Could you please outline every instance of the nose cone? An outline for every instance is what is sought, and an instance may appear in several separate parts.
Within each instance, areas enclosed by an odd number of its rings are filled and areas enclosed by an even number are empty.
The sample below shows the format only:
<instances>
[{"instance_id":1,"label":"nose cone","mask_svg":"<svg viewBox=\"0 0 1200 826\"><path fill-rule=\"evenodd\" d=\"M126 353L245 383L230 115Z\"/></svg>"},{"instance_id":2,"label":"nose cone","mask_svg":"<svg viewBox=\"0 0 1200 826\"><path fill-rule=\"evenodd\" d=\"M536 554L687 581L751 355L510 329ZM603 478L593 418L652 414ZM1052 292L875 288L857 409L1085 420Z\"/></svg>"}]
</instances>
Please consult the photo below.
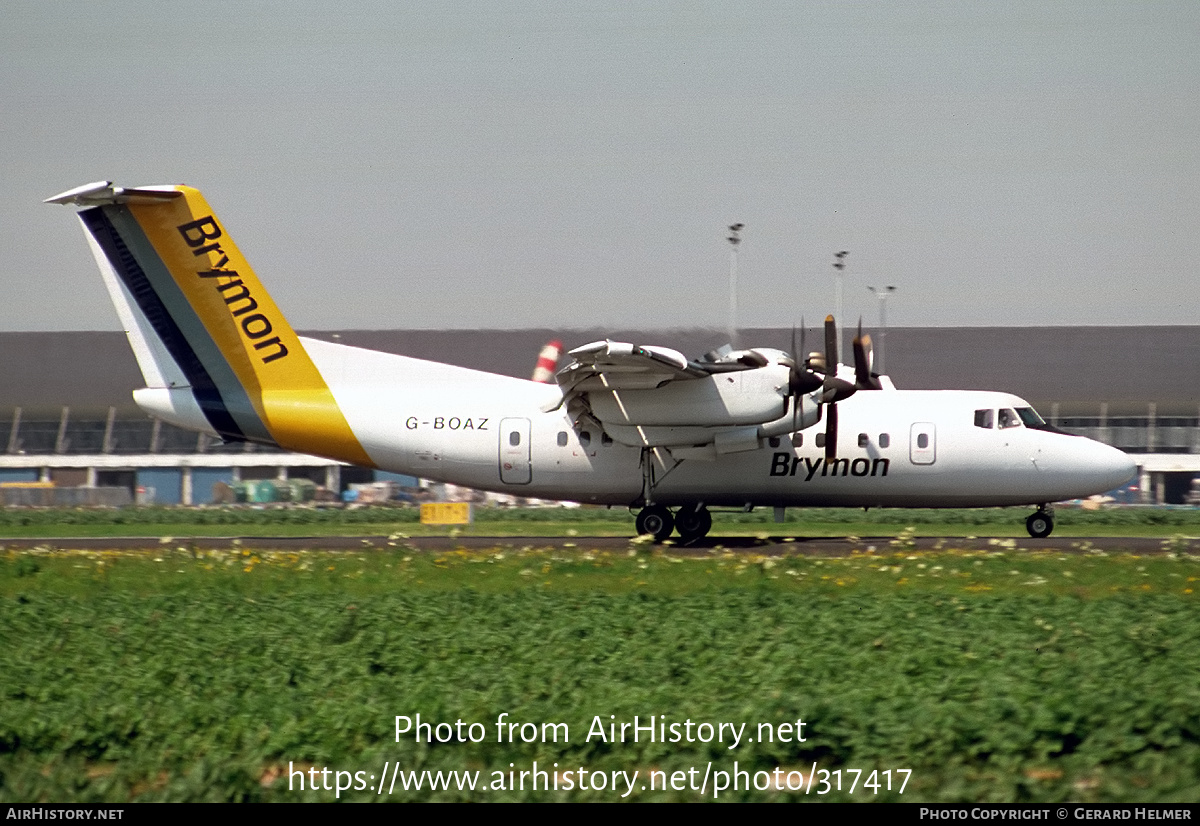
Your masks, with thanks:
<instances>
[{"instance_id":1,"label":"nose cone","mask_svg":"<svg viewBox=\"0 0 1200 826\"><path fill-rule=\"evenodd\" d=\"M1133 459L1123 452L1102 443L1087 440L1087 464L1089 475L1093 480L1094 489L1091 493L1102 493L1122 487L1137 475L1137 466Z\"/></svg>"},{"instance_id":2,"label":"nose cone","mask_svg":"<svg viewBox=\"0 0 1200 826\"><path fill-rule=\"evenodd\" d=\"M1034 463L1041 472L1041 479L1050 484L1045 494L1053 501L1081 498L1114 490L1123 486L1137 475L1137 466L1131 457L1117 449L1088 438L1048 432L1041 443L1038 456Z\"/></svg>"}]
</instances>

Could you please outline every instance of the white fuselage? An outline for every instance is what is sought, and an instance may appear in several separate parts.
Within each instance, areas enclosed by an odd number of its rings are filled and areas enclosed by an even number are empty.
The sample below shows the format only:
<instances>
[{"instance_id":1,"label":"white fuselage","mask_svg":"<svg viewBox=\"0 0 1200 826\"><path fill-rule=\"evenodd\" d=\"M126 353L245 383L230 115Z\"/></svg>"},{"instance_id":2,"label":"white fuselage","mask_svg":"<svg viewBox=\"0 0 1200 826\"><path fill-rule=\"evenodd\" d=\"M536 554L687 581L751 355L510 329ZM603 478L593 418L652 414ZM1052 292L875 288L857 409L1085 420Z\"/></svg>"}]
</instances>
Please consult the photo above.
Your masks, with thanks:
<instances>
[{"instance_id":1,"label":"white fuselage","mask_svg":"<svg viewBox=\"0 0 1200 826\"><path fill-rule=\"evenodd\" d=\"M1082 497L1119 487L1133 475L1136 467L1124 453L1088 439L1017 425L1004 429L975 426L974 411L1029 407L1011 394L980 391L883 391L861 391L839 404L837 460L827 461L817 439L824 425L813 425L795 435L763 440L758 448L701 459L676 460L667 448L654 449L654 501L667 505L702 503L708 505L953 507L1034 504ZM644 485L641 449L609 441L598 427L572 423L558 387L305 338L304 343L363 448L381 469L512 495L615 505L639 505Z\"/></svg>"}]
</instances>

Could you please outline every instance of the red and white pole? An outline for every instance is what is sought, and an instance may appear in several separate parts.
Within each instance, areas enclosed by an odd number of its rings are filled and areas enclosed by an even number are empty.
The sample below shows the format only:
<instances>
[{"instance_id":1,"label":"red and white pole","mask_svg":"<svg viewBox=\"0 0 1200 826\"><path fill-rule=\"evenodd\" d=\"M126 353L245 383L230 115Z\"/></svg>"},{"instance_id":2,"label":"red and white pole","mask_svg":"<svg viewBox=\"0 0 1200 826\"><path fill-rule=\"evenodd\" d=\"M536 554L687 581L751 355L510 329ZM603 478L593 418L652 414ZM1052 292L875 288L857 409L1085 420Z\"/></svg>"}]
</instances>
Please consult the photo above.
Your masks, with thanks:
<instances>
[{"instance_id":1,"label":"red and white pole","mask_svg":"<svg viewBox=\"0 0 1200 826\"><path fill-rule=\"evenodd\" d=\"M537 363L532 375L532 381L543 383L553 383L554 375L562 348L562 342L554 340L547 343L540 352Z\"/></svg>"}]
</instances>

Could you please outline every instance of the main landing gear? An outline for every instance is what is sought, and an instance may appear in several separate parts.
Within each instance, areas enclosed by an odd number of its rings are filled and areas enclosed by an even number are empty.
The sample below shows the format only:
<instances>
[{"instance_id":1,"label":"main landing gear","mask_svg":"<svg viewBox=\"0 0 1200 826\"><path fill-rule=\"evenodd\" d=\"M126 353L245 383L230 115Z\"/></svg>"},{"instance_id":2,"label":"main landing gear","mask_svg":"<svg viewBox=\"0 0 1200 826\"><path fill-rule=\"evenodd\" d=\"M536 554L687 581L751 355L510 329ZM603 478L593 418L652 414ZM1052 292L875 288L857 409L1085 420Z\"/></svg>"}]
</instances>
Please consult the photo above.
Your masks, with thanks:
<instances>
[{"instance_id":1,"label":"main landing gear","mask_svg":"<svg viewBox=\"0 0 1200 826\"><path fill-rule=\"evenodd\" d=\"M661 542L669 538L674 529L674 519L670 511L665 506L653 505L642 509L636 518L636 529L639 536L648 534L653 536L656 542Z\"/></svg>"},{"instance_id":2,"label":"main landing gear","mask_svg":"<svg viewBox=\"0 0 1200 826\"><path fill-rule=\"evenodd\" d=\"M688 541L705 537L712 527L712 517L708 510L703 505L684 506L677 511L675 519L676 528L683 539Z\"/></svg>"},{"instance_id":3,"label":"main landing gear","mask_svg":"<svg viewBox=\"0 0 1200 826\"><path fill-rule=\"evenodd\" d=\"M686 541L702 538L707 535L712 526L712 516L702 504L682 507L673 515L666 507L659 505L652 505L642 509L636 519L636 528L639 535L651 534L656 542L662 542L669 538L673 531L677 530L681 538Z\"/></svg>"},{"instance_id":4,"label":"main landing gear","mask_svg":"<svg viewBox=\"0 0 1200 826\"><path fill-rule=\"evenodd\" d=\"M706 507L700 502L680 507L674 515L666 506L650 504L655 484L655 448L647 448L642 451L641 467L643 478L642 501L648 504L636 516L636 529L639 536L652 535L656 543L666 541L676 529L684 542L706 537L712 526L712 517ZM674 465L665 471L668 473L680 464L677 460Z\"/></svg>"},{"instance_id":5,"label":"main landing gear","mask_svg":"<svg viewBox=\"0 0 1200 826\"><path fill-rule=\"evenodd\" d=\"M1052 533L1054 526L1053 514L1049 507L1045 505L1040 505L1035 513L1029 516L1026 521L1026 528L1031 537L1036 538L1044 538L1048 536Z\"/></svg>"}]
</instances>

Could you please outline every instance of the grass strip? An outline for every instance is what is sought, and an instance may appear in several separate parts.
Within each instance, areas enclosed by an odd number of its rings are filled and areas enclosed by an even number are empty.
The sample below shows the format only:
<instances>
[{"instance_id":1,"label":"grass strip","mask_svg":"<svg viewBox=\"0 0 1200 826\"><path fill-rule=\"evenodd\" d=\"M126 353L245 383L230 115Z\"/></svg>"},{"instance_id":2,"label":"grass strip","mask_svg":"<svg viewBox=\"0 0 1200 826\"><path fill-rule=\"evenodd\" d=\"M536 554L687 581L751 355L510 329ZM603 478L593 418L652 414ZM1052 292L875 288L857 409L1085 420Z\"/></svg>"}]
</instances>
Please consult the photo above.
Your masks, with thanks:
<instances>
[{"instance_id":1,"label":"grass strip","mask_svg":"<svg viewBox=\"0 0 1200 826\"><path fill-rule=\"evenodd\" d=\"M401 542L394 548L353 553L236 551L204 552L165 546L160 553L7 551L0 558L0 797L3 801L332 800L335 792L289 789L288 766L379 773L385 760L412 770L494 772L538 764L603 771L675 772L708 765L756 771L844 772L820 799L938 801L1193 801L1200 790L1200 615L1196 601L1200 558L1182 553L1140 557L1094 549L1084 556L1008 551L891 552L830 559L723 553L688 558L639 543L620 553L513 548L435 554L415 552ZM805 742L754 737L753 743L610 741L588 734L593 725L653 716L673 720L779 725L805 719ZM379 796L372 785L340 795L349 800L617 800L613 789L577 791L398 790ZM419 714L427 721L480 723L488 735L480 742L420 743L395 735L394 716ZM566 723L566 739L498 743L494 722L503 711L516 723ZM851 771L913 770L906 793L847 791ZM804 799L804 792L770 789L729 792L722 799ZM629 799L699 800L695 790L636 790Z\"/></svg>"}]
</instances>

